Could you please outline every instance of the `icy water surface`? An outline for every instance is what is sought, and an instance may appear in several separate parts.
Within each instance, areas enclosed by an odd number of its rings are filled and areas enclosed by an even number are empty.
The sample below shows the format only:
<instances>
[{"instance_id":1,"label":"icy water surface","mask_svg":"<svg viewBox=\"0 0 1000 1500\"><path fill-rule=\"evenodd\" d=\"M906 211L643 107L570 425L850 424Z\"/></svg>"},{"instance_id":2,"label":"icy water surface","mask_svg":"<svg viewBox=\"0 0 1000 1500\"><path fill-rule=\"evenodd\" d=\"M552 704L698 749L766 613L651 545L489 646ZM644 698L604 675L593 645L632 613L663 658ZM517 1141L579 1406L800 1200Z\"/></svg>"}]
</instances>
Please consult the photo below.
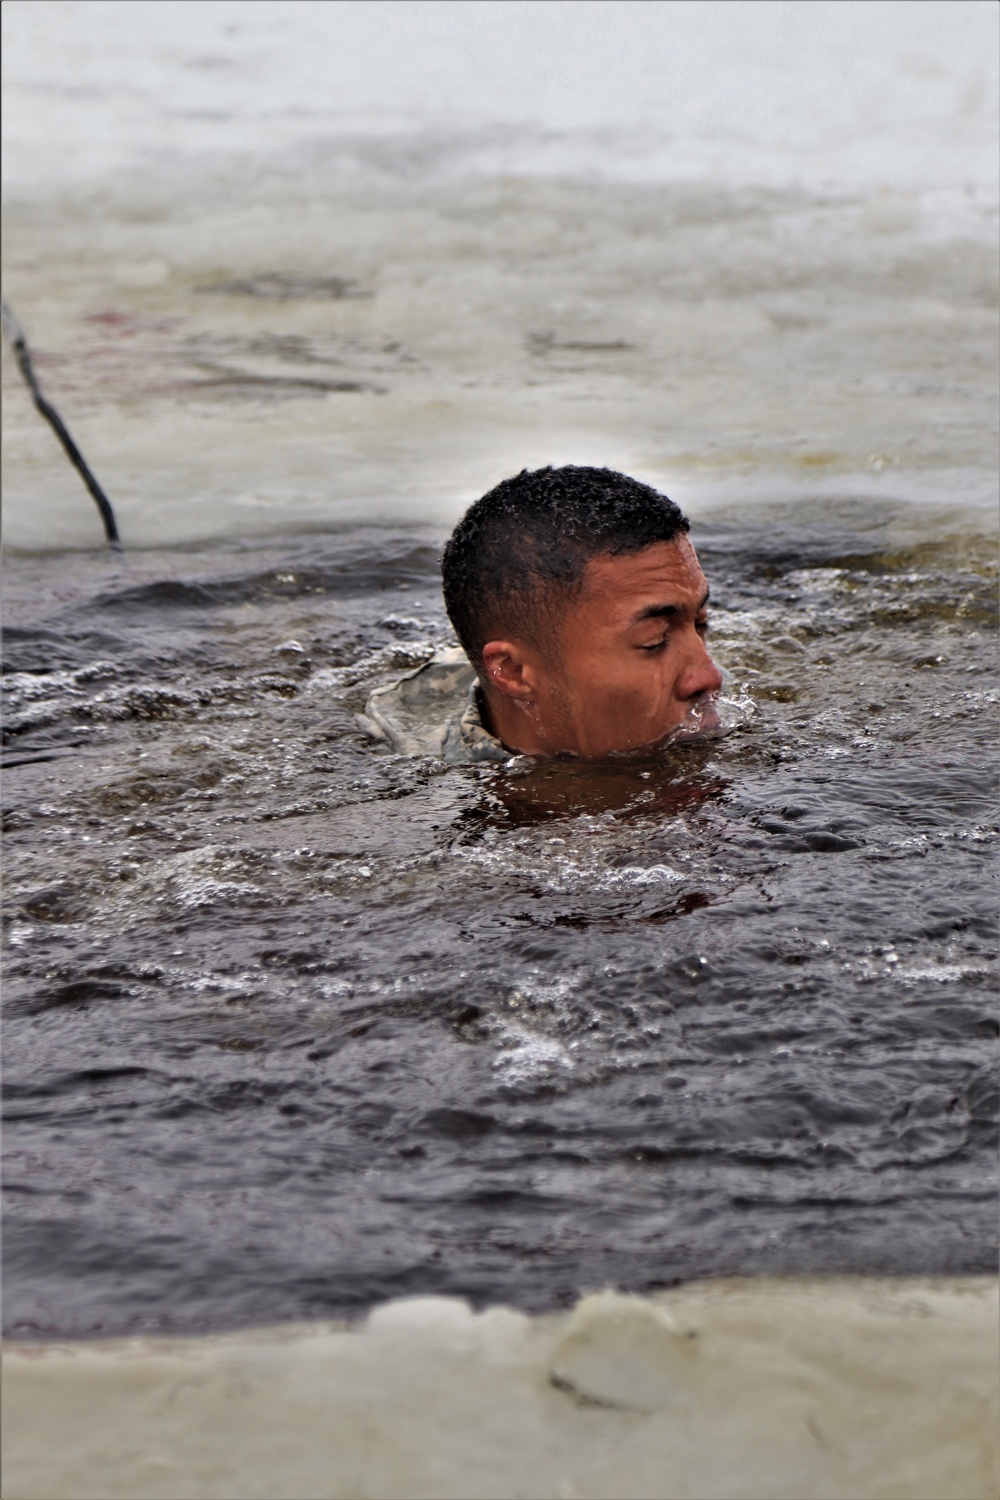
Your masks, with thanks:
<instances>
[{"instance_id":1,"label":"icy water surface","mask_svg":"<svg viewBox=\"0 0 1000 1500\"><path fill-rule=\"evenodd\" d=\"M953 517L872 500L796 504L709 516L694 533L715 599L713 649L760 705L756 720L723 742L675 750L650 763L453 768L385 753L354 722L368 692L448 638L436 577L441 533L389 526L110 559L96 553L9 557L6 590L6 1327L18 1336L196 1329L355 1312L396 1295L437 1292L545 1310L605 1284L642 1292L692 1277L766 1272L971 1273L995 1265L995 932L990 860L995 846L994 545Z\"/></svg>"}]
</instances>

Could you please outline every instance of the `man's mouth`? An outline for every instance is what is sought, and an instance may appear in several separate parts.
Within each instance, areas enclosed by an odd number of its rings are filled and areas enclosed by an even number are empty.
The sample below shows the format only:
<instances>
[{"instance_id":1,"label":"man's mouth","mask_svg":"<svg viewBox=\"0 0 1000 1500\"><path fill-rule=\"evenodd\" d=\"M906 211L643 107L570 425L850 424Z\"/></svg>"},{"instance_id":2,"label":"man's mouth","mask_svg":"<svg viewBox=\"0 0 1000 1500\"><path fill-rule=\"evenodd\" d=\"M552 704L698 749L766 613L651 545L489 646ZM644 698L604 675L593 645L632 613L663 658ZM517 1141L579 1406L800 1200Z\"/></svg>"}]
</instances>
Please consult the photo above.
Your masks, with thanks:
<instances>
[{"instance_id":1,"label":"man's mouth","mask_svg":"<svg viewBox=\"0 0 1000 1500\"><path fill-rule=\"evenodd\" d=\"M717 735L725 732L725 725L717 707L718 694L707 694L692 703L684 720L665 737L664 744L669 744Z\"/></svg>"},{"instance_id":2,"label":"man's mouth","mask_svg":"<svg viewBox=\"0 0 1000 1500\"><path fill-rule=\"evenodd\" d=\"M675 745L714 740L747 723L757 713L757 706L741 686L737 685L728 674L720 690L701 695L690 703L685 717L680 723L656 740L629 750L611 752L612 755L650 755Z\"/></svg>"},{"instance_id":3,"label":"man's mouth","mask_svg":"<svg viewBox=\"0 0 1000 1500\"><path fill-rule=\"evenodd\" d=\"M721 690L703 695L692 701L685 719L665 736L660 743L664 746L693 741L718 738L748 721L756 711L756 706L750 698L730 680Z\"/></svg>"}]
</instances>

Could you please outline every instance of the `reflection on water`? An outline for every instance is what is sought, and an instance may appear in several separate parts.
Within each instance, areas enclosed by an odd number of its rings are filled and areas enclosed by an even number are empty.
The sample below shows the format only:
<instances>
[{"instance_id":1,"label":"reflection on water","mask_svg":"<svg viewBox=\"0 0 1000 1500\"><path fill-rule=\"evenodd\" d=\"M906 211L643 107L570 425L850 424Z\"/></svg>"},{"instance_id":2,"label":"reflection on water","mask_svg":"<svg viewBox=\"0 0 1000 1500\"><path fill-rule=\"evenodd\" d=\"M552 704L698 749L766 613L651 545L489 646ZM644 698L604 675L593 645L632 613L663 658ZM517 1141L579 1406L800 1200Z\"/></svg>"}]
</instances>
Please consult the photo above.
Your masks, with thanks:
<instances>
[{"instance_id":1,"label":"reflection on water","mask_svg":"<svg viewBox=\"0 0 1000 1500\"><path fill-rule=\"evenodd\" d=\"M495 823L501 807L508 825L539 823L542 819L633 812L646 816L671 817L721 793L727 783L706 769L709 748L702 744L679 751L662 751L655 755L583 764L569 760L537 760L526 756L514 758L492 782L490 802L464 816Z\"/></svg>"},{"instance_id":2,"label":"reflection on water","mask_svg":"<svg viewBox=\"0 0 1000 1500\"><path fill-rule=\"evenodd\" d=\"M360 528L273 543L139 554L123 565L88 553L9 560L7 616L6 1321L19 1334L190 1328L345 1312L409 1292L442 1292L542 1309L607 1283L639 1291L691 1276L768 1271L963 1272L989 1270L995 1256L994 920L984 881L994 843L992 545L944 514L830 501L717 517L694 537L713 590L713 651L761 707L755 720L720 740L673 748L646 762L452 767L379 749L356 723L372 689L447 639L436 574L437 533Z\"/></svg>"}]
</instances>

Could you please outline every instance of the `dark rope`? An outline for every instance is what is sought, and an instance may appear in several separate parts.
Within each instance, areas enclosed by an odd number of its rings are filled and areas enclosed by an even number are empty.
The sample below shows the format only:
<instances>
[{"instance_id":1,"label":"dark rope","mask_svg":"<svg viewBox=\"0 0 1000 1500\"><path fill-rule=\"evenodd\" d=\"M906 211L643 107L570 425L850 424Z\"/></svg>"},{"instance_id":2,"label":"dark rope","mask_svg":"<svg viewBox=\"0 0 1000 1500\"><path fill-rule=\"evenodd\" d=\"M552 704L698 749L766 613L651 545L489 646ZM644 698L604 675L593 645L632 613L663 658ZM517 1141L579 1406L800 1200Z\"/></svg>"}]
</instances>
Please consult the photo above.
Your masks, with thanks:
<instances>
[{"instance_id":1,"label":"dark rope","mask_svg":"<svg viewBox=\"0 0 1000 1500\"><path fill-rule=\"evenodd\" d=\"M3 330L9 340L22 375L30 391L36 408L53 429L69 459L78 472L96 504L100 513L109 545L119 551L121 546L116 519L110 502L91 471L58 413L42 394L33 370L30 352L22 329L5 302L1 302Z\"/></svg>"}]
</instances>

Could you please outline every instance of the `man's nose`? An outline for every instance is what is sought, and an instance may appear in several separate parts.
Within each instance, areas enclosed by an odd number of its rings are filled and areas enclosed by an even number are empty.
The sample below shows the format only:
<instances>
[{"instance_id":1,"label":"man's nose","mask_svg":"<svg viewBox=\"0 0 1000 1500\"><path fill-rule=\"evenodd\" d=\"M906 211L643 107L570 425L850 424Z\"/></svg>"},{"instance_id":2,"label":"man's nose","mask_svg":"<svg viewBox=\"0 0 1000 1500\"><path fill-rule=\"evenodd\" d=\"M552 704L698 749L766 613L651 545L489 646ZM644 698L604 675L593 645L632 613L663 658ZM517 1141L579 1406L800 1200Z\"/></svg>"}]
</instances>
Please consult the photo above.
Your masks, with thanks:
<instances>
[{"instance_id":1,"label":"man's nose","mask_svg":"<svg viewBox=\"0 0 1000 1500\"><path fill-rule=\"evenodd\" d=\"M723 681L722 674L713 662L701 637L696 635L690 658L678 680L676 691L679 698L685 700L705 693L717 691L721 688Z\"/></svg>"}]
</instances>

